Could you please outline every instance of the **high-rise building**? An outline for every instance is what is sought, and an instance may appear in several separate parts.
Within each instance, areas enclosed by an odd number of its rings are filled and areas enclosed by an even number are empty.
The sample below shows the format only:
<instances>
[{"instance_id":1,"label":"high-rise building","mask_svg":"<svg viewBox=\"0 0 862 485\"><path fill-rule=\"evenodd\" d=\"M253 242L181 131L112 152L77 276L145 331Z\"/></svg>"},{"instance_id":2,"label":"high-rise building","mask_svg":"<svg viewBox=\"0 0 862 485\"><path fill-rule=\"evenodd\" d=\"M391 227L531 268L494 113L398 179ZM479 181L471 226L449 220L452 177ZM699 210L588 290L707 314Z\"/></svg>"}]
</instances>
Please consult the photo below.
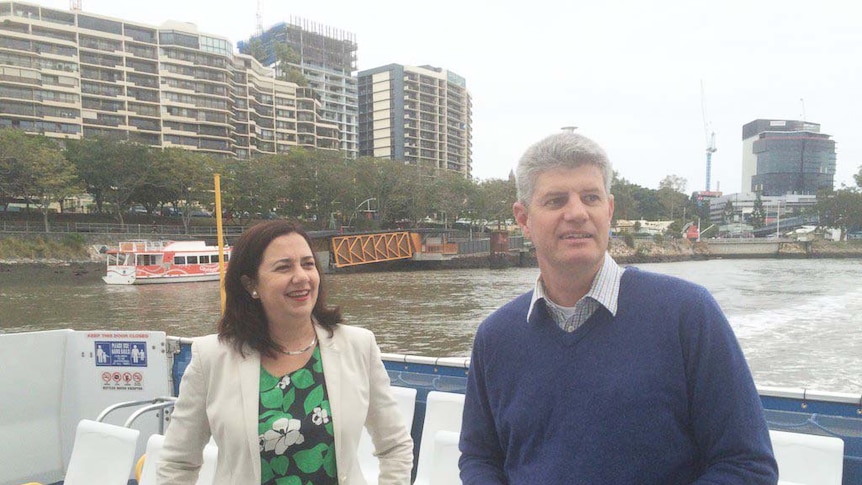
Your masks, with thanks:
<instances>
[{"instance_id":1,"label":"high-rise building","mask_svg":"<svg viewBox=\"0 0 862 485\"><path fill-rule=\"evenodd\" d=\"M464 78L450 71L428 65L417 67L391 64L359 72L359 155L386 158L448 170L470 176L472 167L472 143L471 139L472 103Z\"/></svg>"},{"instance_id":2,"label":"high-rise building","mask_svg":"<svg viewBox=\"0 0 862 485\"><path fill-rule=\"evenodd\" d=\"M254 155L283 152L293 146L338 149L338 126L322 121L320 103L309 90L274 78L274 73L250 57L235 54L228 39L198 32L193 24L170 21L158 27L76 11L64 11L21 2L1 2L0 7L0 127L12 127L56 138L110 136L158 147L176 146L225 157L247 158Z\"/></svg>"},{"instance_id":3,"label":"high-rise building","mask_svg":"<svg viewBox=\"0 0 862 485\"><path fill-rule=\"evenodd\" d=\"M357 156L357 81L355 76L357 47L355 36L351 33L305 20L292 18L288 23L280 23L238 45L240 52L251 55L267 66L271 66L284 73L287 68L279 64L286 61L288 66L299 70L321 103L321 113L326 122L336 124L340 134L339 147L350 159ZM280 46L290 47L291 59L285 59Z\"/></svg>"},{"instance_id":4,"label":"high-rise building","mask_svg":"<svg viewBox=\"0 0 862 485\"><path fill-rule=\"evenodd\" d=\"M800 194L815 195L820 188L833 188L836 163L835 141L829 135L820 133L820 124L803 121L758 119L744 125L742 135L743 141L742 192L758 192L766 196L779 196L789 194Z\"/></svg>"}]
</instances>

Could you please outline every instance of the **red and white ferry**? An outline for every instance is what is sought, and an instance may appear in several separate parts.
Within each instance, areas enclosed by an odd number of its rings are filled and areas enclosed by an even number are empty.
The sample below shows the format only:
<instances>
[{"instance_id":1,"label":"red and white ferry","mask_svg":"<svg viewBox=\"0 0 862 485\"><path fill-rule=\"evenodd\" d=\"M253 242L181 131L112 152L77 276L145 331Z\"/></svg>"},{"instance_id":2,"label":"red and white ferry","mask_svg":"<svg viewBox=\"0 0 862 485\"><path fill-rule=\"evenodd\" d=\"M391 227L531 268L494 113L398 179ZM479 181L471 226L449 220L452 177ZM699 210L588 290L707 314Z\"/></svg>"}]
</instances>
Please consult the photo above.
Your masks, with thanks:
<instances>
[{"instance_id":1,"label":"red and white ferry","mask_svg":"<svg viewBox=\"0 0 862 485\"><path fill-rule=\"evenodd\" d=\"M219 247L207 245L204 241L128 241L119 243L118 247L107 252L107 270L103 280L108 284L126 285L210 281L219 280ZM230 247L224 247L224 262L229 261Z\"/></svg>"}]
</instances>

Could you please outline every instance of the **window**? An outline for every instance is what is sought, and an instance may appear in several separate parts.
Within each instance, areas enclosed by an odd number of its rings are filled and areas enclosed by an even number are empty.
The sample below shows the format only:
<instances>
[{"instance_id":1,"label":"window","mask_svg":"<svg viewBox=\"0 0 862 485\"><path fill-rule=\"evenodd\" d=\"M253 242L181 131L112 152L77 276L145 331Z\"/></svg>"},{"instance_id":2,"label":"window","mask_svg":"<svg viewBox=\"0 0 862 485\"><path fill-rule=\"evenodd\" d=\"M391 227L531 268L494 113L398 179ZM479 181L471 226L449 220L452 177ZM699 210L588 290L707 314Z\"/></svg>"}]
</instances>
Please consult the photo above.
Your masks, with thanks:
<instances>
[{"instance_id":1,"label":"window","mask_svg":"<svg viewBox=\"0 0 862 485\"><path fill-rule=\"evenodd\" d=\"M186 263L186 257L184 256L174 256L174 260L173 261L175 265L185 265Z\"/></svg>"}]
</instances>

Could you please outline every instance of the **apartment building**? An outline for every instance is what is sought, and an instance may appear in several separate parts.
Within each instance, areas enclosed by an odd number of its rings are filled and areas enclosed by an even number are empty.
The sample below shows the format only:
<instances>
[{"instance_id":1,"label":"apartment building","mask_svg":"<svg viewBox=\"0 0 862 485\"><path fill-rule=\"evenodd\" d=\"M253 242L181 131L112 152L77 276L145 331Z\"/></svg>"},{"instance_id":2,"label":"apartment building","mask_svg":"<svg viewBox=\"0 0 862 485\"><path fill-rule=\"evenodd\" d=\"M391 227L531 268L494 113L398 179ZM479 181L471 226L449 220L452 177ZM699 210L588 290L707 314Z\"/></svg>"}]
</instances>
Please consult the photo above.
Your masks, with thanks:
<instances>
[{"instance_id":1,"label":"apartment building","mask_svg":"<svg viewBox=\"0 0 862 485\"><path fill-rule=\"evenodd\" d=\"M234 53L232 44L224 37L200 33L193 24L169 21L158 27L76 11L64 11L21 2L0 2L0 127L13 127L55 138L113 136L157 147L182 147L222 157L246 158L259 154L281 153L294 146L337 149L338 127L322 120L320 103L309 90L275 78L273 72L250 57Z\"/></svg>"},{"instance_id":2,"label":"apartment building","mask_svg":"<svg viewBox=\"0 0 862 485\"><path fill-rule=\"evenodd\" d=\"M472 101L464 78L448 70L431 66L410 66L391 64L363 71L358 74L359 86L359 156L383 157L460 173L466 176L471 176L472 150L471 132L472 114Z\"/></svg>"},{"instance_id":3,"label":"apartment building","mask_svg":"<svg viewBox=\"0 0 862 485\"><path fill-rule=\"evenodd\" d=\"M321 104L320 112L324 122L336 124L339 132L339 148L350 158L356 158L358 134L357 121L357 81L355 75L357 45L354 34L339 29L298 18L292 18L287 22L278 24L238 44L239 52L253 56L264 65L272 67L282 73L288 66L298 69ZM289 47L295 58L282 67L277 53L279 45Z\"/></svg>"}]
</instances>

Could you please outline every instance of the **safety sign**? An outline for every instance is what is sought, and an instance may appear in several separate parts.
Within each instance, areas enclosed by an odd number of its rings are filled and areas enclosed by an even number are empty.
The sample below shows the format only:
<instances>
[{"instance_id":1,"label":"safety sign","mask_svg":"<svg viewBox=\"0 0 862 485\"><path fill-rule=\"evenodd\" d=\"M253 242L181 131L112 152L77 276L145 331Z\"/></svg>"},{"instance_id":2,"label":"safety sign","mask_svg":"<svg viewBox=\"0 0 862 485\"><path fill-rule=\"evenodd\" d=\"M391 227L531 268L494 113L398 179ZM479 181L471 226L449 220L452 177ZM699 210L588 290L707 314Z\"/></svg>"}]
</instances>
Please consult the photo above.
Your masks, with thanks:
<instances>
[{"instance_id":1,"label":"safety sign","mask_svg":"<svg viewBox=\"0 0 862 485\"><path fill-rule=\"evenodd\" d=\"M147 350L145 341L95 341L95 352L96 366L115 367L147 367Z\"/></svg>"}]
</instances>

